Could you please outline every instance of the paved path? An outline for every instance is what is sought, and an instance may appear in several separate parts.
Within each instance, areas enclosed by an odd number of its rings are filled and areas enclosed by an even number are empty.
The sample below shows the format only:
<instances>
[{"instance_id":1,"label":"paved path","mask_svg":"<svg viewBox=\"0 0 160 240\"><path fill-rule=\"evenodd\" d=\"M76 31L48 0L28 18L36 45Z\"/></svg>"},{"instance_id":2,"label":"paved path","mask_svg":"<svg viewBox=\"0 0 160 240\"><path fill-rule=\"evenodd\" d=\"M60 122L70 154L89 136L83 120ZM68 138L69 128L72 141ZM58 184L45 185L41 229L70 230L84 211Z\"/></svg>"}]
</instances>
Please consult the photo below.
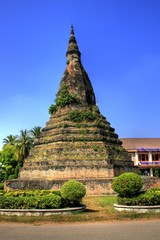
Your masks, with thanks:
<instances>
[{"instance_id":1,"label":"paved path","mask_svg":"<svg viewBox=\"0 0 160 240\"><path fill-rule=\"evenodd\" d=\"M117 222L94 223L76 224L46 224L37 226L33 225L24 224L0 223L0 239L3 240L160 240L160 220L152 220L148 221L139 221Z\"/></svg>"}]
</instances>

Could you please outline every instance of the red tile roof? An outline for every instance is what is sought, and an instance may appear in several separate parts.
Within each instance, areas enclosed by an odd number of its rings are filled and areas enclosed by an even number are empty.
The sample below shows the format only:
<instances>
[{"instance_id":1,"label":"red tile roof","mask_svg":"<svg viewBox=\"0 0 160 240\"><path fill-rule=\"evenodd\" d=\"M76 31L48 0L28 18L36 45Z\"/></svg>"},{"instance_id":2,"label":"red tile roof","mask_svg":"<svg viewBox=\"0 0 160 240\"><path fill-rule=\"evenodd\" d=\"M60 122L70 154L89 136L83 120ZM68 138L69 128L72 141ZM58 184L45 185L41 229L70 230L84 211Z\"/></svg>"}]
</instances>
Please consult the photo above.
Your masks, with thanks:
<instances>
[{"instance_id":1,"label":"red tile roof","mask_svg":"<svg viewBox=\"0 0 160 240\"><path fill-rule=\"evenodd\" d=\"M141 149L142 148L159 148L160 150L160 138L120 138L120 139L122 142L123 147L127 150L135 150L139 148Z\"/></svg>"}]
</instances>

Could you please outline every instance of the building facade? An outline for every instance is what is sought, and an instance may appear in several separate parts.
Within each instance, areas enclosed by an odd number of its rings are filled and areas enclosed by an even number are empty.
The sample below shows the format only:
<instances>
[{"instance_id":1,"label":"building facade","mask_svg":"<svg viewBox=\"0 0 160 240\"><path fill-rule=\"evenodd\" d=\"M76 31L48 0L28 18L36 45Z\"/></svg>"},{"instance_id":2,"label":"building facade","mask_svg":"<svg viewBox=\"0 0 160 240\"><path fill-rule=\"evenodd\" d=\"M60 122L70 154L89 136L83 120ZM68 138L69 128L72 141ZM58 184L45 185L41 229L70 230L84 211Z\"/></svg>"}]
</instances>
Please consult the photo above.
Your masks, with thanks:
<instances>
[{"instance_id":1,"label":"building facade","mask_svg":"<svg viewBox=\"0 0 160 240\"><path fill-rule=\"evenodd\" d=\"M120 140L123 142L123 146L128 152L131 156L132 161L133 161L135 166L138 166L139 170L140 171L142 175L147 176L151 176L151 177L155 176L156 177L160 177L160 138L122 138Z\"/></svg>"}]
</instances>

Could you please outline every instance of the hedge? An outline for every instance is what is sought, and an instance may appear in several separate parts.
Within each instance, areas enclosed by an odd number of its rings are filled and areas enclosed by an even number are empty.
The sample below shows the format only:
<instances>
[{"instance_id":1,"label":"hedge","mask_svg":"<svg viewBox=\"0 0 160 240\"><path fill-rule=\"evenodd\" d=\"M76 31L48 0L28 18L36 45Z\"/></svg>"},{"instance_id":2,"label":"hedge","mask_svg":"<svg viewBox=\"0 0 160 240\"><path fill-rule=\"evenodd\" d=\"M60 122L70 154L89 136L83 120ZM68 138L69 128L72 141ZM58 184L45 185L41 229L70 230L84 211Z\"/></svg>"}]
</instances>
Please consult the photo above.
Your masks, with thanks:
<instances>
[{"instance_id":1,"label":"hedge","mask_svg":"<svg viewBox=\"0 0 160 240\"><path fill-rule=\"evenodd\" d=\"M118 204L125 205L136 206L134 205L141 206L149 206L160 205L160 189L155 189L157 190L152 189L147 191L143 193L142 193L135 197L129 198L124 198L118 197L117 200Z\"/></svg>"},{"instance_id":2,"label":"hedge","mask_svg":"<svg viewBox=\"0 0 160 240\"><path fill-rule=\"evenodd\" d=\"M68 207L73 206L79 206L80 202L82 198L85 194L85 188L83 184L77 181L73 180L66 182L62 187L60 191L50 190L23 190L11 191L7 192L3 190L0 190L0 209L52 209Z\"/></svg>"},{"instance_id":3,"label":"hedge","mask_svg":"<svg viewBox=\"0 0 160 240\"><path fill-rule=\"evenodd\" d=\"M32 208L36 209L45 208L43 209L60 208L61 206L61 201L60 192L58 191L42 190L38 190L30 191L32 190L28 191L9 191L11 192L0 191L0 208L3 209L32 209Z\"/></svg>"}]
</instances>

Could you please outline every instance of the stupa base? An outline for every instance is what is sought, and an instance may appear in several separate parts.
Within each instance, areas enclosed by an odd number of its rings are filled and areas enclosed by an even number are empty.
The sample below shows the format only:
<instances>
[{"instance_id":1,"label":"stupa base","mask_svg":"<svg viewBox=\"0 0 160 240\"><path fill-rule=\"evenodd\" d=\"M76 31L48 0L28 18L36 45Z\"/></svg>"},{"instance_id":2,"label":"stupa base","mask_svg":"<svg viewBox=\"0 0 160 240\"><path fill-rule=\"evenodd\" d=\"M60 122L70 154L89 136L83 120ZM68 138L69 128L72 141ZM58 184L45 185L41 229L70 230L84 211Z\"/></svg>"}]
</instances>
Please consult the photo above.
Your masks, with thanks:
<instances>
[{"instance_id":1,"label":"stupa base","mask_svg":"<svg viewBox=\"0 0 160 240\"><path fill-rule=\"evenodd\" d=\"M52 189L57 190L61 188L61 187L68 179L53 180L41 179L31 179L33 180L27 179L16 179L14 180L9 180L5 181L4 188L6 191L17 190L42 189ZM113 180L113 178L108 178L104 179L76 179L76 180L81 182L85 185L86 189L86 194L89 195L111 195L115 194L111 187L111 184Z\"/></svg>"}]
</instances>

